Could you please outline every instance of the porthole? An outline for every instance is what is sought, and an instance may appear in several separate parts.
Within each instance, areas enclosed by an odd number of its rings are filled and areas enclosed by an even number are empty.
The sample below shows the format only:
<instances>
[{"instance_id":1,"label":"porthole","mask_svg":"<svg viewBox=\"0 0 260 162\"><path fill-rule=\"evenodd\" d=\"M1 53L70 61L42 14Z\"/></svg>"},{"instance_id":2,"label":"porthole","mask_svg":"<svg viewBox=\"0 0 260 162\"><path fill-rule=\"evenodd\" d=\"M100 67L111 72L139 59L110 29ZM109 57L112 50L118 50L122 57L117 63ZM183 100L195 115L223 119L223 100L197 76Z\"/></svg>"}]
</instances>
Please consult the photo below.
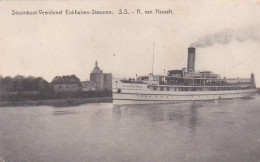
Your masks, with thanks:
<instances>
[{"instance_id":1,"label":"porthole","mask_svg":"<svg viewBox=\"0 0 260 162\"><path fill-rule=\"evenodd\" d=\"M119 89L118 88L117 93L121 93L121 89Z\"/></svg>"}]
</instances>

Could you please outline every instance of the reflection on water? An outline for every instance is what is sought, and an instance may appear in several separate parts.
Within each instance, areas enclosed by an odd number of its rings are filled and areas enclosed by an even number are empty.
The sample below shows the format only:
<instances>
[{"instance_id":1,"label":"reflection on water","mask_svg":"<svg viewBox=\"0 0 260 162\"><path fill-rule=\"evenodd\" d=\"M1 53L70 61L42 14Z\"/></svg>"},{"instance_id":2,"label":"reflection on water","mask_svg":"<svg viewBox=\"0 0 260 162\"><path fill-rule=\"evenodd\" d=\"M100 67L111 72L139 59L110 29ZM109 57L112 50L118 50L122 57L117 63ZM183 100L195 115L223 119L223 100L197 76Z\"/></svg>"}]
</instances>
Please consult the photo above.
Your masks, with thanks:
<instances>
[{"instance_id":1,"label":"reflection on water","mask_svg":"<svg viewBox=\"0 0 260 162\"><path fill-rule=\"evenodd\" d=\"M192 133L196 132L195 131L195 129L198 124L198 119L199 121L198 116L197 110L200 106L201 108L201 105L198 105L194 103L193 102L190 108L190 114L189 125Z\"/></svg>"},{"instance_id":2,"label":"reflection on water","mask_svg":"<svg viewBox=\"0 0 260 162\"><path fill-rule=\"evenodd\" d=\"M0 157L7 161L60 161L65 162L76 161L130 161L145 161L158 162L156 161L194 162L209 161L214 162L225 161L230 162L259 161L260 157L260 131L259 127L260 123L260 108L259 110L260 99L257 95L255 99L247 100L225 100L216 102L212 101L204 102L187 102L171 104L136 105L114 106L108 103L100 104L88 104L75 107L52 107L48 106L28 107L18 107L0 108Z\"/></svg>"},{"instance_id":3,"label":"reflection on water","mask_svg":"<svg viewBox=\"0 0 260 162\"><path fill-rule=\"evenodd\" d=\"M168 104L140 105L114 105L113 108L113 115L116 119L120 120L124 120L125 119L121 119L123 115L124 117L135 116L141 117L151 121L152 122L158 122L162 121L167 122L171 122L177 124L181 127L185 127L190 129L192 133L193 132L194 132L199 122L199 117L197 111L199 108L203 106L203 104L199 102L186 102L188 103L183 102L185 103L175 104ZM207 103L211 103L209 102L204 102L204 104Z\"/></svg>"},{"instance_id":4,"label":"reflection on water","mask_svg":"<svg viewBox=\"0 0 260 162\"><path fill-rule=\"evenodd\" d=\"M74 110L70 111L72 110L55 110L57 111L53 111L53 115L63 115L72 114L76 114L78 113Z\"/></svg>"}]
</instances>

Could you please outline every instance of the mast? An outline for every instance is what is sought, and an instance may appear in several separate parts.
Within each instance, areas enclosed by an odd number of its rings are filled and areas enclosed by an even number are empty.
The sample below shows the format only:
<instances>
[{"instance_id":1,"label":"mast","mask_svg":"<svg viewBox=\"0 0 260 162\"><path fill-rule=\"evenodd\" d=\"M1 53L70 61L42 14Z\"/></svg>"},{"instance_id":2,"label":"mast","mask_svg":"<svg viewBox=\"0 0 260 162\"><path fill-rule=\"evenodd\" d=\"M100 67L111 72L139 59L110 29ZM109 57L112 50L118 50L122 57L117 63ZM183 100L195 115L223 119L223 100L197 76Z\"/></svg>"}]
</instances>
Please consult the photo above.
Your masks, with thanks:
<instances>
[{"instance_id":1,"label":"mast","mask_svg":"<svg viewBox=\"0 0 260 162\"><path fill-rule=\"evenodd\" d=\"M155 31L154 33L153 46L153 54L152 67L152 75L153 77L154 65L154 53L155 39Z\"/></svg>"}]
</instances>

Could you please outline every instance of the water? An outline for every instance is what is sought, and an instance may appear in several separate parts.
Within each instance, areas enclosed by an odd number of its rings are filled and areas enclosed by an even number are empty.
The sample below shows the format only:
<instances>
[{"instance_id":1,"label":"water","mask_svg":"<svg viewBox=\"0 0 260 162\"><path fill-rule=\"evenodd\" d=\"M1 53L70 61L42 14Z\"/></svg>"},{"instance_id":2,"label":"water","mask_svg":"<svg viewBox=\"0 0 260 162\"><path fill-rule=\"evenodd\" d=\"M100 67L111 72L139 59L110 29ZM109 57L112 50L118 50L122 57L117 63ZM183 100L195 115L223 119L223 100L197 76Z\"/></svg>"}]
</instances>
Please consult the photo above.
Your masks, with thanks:
<instances>
[{"instance_id":1,"label":"water","mask_svg":"<svg viewBox=\"0 0 260 162\"><path fill-rule=\"evenodd\" d=\"M38 162L54 161L71 162L94 161L92 162L109 161L113 162L117 161L150 162L165 161L186 162L226 162L260 161L260 96L256 96L255 99L222 100L217 102L212 101L206 102L193 102L173 104L157 105L114 106L110 103L102 104L89 104L73 107L58 108L47 106L13 107L0 108L0 157L7 162L22 162L27 161Z\"/></svg>"}]
</instances>

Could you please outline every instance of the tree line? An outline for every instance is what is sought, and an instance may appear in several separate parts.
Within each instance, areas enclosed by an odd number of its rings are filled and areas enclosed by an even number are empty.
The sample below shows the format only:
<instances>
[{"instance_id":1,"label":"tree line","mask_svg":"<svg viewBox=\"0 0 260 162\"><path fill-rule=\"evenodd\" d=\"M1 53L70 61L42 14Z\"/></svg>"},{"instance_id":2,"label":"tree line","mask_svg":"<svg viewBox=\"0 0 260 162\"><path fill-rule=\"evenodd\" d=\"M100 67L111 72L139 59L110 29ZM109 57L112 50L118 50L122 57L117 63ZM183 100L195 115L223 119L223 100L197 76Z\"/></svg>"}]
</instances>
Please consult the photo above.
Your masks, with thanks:
<instances>
[{"instance_id":1,"label":"tree line","mask_svg":"<svg viewBox=\"0 0 260 162\"><path fill-rule=\"evenodd\" d=\"M32 76L27 77L20 75L18 75L14 77L6 76L8 77L1 77L0 80L0 91L3 92L29 92L37 92L42 93L49 92L53 92L53 84L81 84L80 79L75 75L56 76L51 82L46 81L44 78L40 77L36 77Z\"/></svg>"}]
</instances>

